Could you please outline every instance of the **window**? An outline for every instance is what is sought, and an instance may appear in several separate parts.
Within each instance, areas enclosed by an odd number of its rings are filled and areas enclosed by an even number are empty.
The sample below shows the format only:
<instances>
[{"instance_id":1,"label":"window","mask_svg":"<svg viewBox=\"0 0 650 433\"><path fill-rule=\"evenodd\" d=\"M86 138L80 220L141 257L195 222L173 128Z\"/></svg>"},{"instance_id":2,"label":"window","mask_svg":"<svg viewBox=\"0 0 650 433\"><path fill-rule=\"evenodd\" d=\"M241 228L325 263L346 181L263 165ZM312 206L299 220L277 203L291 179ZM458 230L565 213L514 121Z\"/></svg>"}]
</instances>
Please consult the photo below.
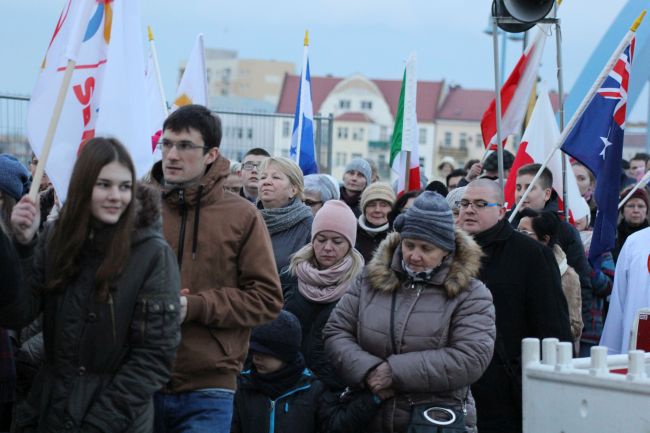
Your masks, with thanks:
<instances>
[{"instance_id":1,"label":"window","mask_svg":"<svg viewBox=\"0 0 650 433\"><path fill-rule=\"evenodd\" d=\"M347 154L344 152L337 152L336 155L336 166L343 166L347 165Z\"/></svg>"},{"instance_id":2,"label":"window","mask_svg":"<svg viewBox=\"0 0 650 433\"><path fill-rule=\"evenodd\" d=\"M423 157L419 157L419 165L422 169L424 167L425 163L425 158Z\"/></svg>"},{"instance_id":3,"label":"window","mask_svg":"<svg viewBox=\"0 0 650 433\"><path fill-rule=\"evenodd\" d=\"M445 132L443 146L446 147L451 147L452 143L452 133L450 132Z\"/></svg>"},{"instance_id":4,"label":"window","mask_svg":"<svg viewBox=\"0 0 650 433\"><path fill-rule=\"evenodd\" d=\"M427 142L427 132L426 128L419 128L419 137L418 141L420 145L425 145Z\"/></svg>"},{"instance_id":5,"label":"window","mask_svg":"<svg viewBox=\"0 0 650 433\"><path fill-rule=\"evenodd\" d=\"M380 129L380 141L388 141L388 130L386 126L381 126Z\"/></svg>"},{"instance_id":6,"label":"window","mask_svg":"<svg viewBox=\"0 0 650 433\"><path fill-rule=\"evenodd\" d=\"M364 128L354 128L352 134L352 139L356 141L363 141L364 137Z\"/></svg>"},{"instance_id":7,"label":"window","mask_svg":"<svg viewBox=\"0 0 650 433\"><path fill-rule=\"evenodd\" d=\"M364 110L372 110L372 101L361 101L361 109Z\"/></svg>"},{"instance_id":8,"label":"window","mask_svg":"<svg viewBox=\"0 0 650 433\"><path fill-rule=\"evenodd\" d=\"M287 158L289 158L289 149L281 149L281 156Z\"/></svg>"},{"instance_id":9,"label":"window","mask_svg":"<svg viewBox=\"0 0 650 433\"><path fill-rule=\"evenodd\" d=\"M290 121L288 120L284 120L282 123L282 137L284 137L285 138L290 136L291 129L290 128Z\"/></svg>"},{"instance_id":10,"label":"window","mask_svg":"<svg viewBox=\"0 0 650 433\"><path fill-rule=\"evenodd\" d=\"M352 153L352 159L362 158L364 156L360 153Z\"/></svg>"},{"instance_id":11,"label":"window","mask_svg":"<svg viewBox=\"0 0 650 433\"><path fill-rule=\"evenodd\" d=\"M350 100L345 100L341 99L343 100L339 100L339 108L342 109L350 109L351 105L351 104Z\"/></svg>"},{"instance_id":12,"label":"window","mask_svg":"<svg viewBox=\"0 0 650 433\"><path fill-rule=\"evenodd\" d=\"M476 137L476 142L475 144L477 148L483 147L483 139L481 134L477 134Z\"/></svg>"},{"instance_id":13,"label":"window","mask_svg":"<svg viewBox=\"0 0 650 433\"><path fill-rule=\"evenodd\" d=\"M462 149L466 149L467 147L467 135L465 132L461 132L460 134L459 143L459 147Z\"/></svg>"},{"instance_id":14,"label":"window","mask_svg":"<svg viewBox=\"0 0 650 433\"><path fill-rule=\"evenodd\" d=\"M236 138L241 139L243 138L243 128L239 127L237 128L235 128Z\"/></svg>"},{"instance_id":15,"label":"window","mask_svg":"<svg viewBox=\"0 0 650 433\"><path fill-rule=\"evenodd\" d=\"M337 138L342 139L347 139L349 134L348 127L339 127L337 131Z\"/></svg>"},{"instance_id":16,"label":"window","mask_svg":"<svg viewBox=\"0 0 650 433\"><path fill-rule=\"evenodd\" d=\"M253 137L253 129L251 128L247 128L246 133L246 138L248 139L252 139Z\"/></svg>"}]
</instances>

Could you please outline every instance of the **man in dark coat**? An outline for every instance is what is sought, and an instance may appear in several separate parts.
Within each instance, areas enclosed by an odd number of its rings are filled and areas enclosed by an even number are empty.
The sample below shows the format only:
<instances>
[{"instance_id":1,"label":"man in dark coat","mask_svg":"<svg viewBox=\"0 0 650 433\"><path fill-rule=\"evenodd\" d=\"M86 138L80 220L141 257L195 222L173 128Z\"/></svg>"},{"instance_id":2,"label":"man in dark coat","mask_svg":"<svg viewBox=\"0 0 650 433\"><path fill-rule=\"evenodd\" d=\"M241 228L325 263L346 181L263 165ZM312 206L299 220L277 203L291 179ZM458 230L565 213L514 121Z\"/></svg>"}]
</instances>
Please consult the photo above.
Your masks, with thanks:
<instances>
[{"instance_id":1,"label":"man in dark coat","mask_svg":"<svg viewBox=\"0 0 650 433\"><path fill-rule=\"evenodd\" d=\"M481 433L491 432L508 433L522 431L521 340L527 337L545 338L554 337L564 341L572 341L567 303L562 292L560 274L552 252L549 248L514 230L504 217L502 193L496 182L486 179L480 179L469 183L461 199L459 226L474 237L484 252L479 278L491 291L495 305L497 336L492 361L483 375L472 387L478 414L478 427Z\"/></svg>"}]
</instances>

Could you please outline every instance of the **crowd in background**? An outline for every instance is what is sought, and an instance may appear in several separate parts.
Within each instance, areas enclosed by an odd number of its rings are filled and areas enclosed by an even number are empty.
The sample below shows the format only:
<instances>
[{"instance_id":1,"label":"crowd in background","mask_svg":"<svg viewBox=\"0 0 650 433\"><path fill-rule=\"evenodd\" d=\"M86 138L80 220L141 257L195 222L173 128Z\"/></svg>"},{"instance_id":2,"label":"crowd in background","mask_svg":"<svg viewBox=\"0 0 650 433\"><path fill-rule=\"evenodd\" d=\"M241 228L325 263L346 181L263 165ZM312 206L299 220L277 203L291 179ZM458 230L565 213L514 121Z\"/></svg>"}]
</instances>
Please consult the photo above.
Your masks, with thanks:
<instances>
[{"instance_id":1,"label":"crowd in background","mask_svg":"<svg viewBox=\"0 0 650 433\"><path fill-rule=\"evenodd\" d=\"M585 356L602 340L614 354L627 351L632 314L646 302L650 278L634 273L638 252L649 248L648 186L640 186L621 206L615 247L593 266L587 260L597 205L593 198L595 179L584 165L572 164L581 194L592 212L578 222L563 218L550 170L544 170L511 223L498 182L496 155L460 166L448 157L442 160L432 182L423 177L420 190L396 194L395 185L378 178L374 161L353 158L340 180L326 174L303 175L295 161L251 148L240 162L229 161L220 154L221 126L219 119L203 107L192 105L177 109L165 122L159 146L163 157L142 181L137 181L129 153L116 139L94 138L86 143L75 165L65 203L60 203L46 175L40 183L38 201L26 197L32 174L11 155L0 154L0 431L159 432L425 432L427 408L438 407L458 418L445 431L522 432L521 339L554 337L574 344L575 355ZM639 153L621 167L622 200L650 168L650 156ZM532 164L518 168L515 195L518 203L540 166ZM506 151L503 158L506 178L515 157Z\"/></svg>"}]
</instances>

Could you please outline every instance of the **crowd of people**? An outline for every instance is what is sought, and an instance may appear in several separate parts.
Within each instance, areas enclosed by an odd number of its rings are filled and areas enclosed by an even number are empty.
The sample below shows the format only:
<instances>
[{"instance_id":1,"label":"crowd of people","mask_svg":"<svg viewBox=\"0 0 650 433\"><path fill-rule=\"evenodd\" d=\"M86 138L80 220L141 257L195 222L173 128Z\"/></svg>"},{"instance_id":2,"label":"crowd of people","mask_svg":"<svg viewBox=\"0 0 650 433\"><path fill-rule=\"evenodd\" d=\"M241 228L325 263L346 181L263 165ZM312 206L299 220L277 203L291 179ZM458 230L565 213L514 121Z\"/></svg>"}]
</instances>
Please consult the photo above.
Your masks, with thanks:
<instances>
[{"instance_id":1,"label":"crowd of people","mask_svg":"<svg viewBox=\"0 0 650 433\"><path fill-rule=\"evenodd\" d=\"M551 172L544 170L511 224L499 183L495 156L460 167L447 158L438 167L442 181L423 182L422 189L397 195L393 185L379 179L374 162L358 158L349 162L340 181L325 173L304 176L295 161L271 155L262 148L249 149L241 162L230 162L219 151L222 135L220 119L202 106L188 104L167 117L158 146L163 158L139 181L127 149L116 139L97 137L86 142L74 166L65 203L61 203L45 175L37 201L29 198L30 171L11 155L0 156L0 432L303 432L307 433L510 432L522 432L521 339L554 337L574 344L576 355L588 356L591 347L602 341L614 353L627 352L634 313L641 307L650 307L650 236L647 186L640 186L621 207L616 246L593 267L587 260L597 205L592 198L595 180L587 168L577 163L572 166L583 197L593 212L582 220L568 222L559 210ZM621 172L624 198L650 167L650 157L640 153ZM540 167L533 163L517 170L516 202L522 197ZM506 174L515 159L508 152L504 157Z\"/></svg>"}]
</instances>

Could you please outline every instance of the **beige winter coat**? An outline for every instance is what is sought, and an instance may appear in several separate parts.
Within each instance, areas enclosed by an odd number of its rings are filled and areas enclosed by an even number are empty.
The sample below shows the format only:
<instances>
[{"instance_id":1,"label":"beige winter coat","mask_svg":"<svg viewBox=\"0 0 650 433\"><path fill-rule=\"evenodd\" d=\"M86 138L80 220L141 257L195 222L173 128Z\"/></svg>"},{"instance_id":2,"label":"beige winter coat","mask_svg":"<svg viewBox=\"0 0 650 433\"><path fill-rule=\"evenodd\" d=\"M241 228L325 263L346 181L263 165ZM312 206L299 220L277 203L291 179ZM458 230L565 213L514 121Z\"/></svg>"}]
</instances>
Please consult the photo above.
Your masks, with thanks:
<instances>
[{"instance_id":1,"label":"beige winter coat","mask_svg":"<svg viewBox=\"0 0 650 433\"><path fill-rule=\"evenodd\" d=\"M582 302L580 281L577 273L572 267L568 265L566 255L558 244L553 246L553 252L560 270L562 287L563 292L567 301L569 313L572 336L574 342L579 342L583 328L582 309Z\"/></svg>"},{"instance_id":2,"label":"beige winter coat","mask_svg":"<svg viewBox=\"0 0 650 433\"><path fill-rule=\"evenodd\" d=\"M441 267L428 282L413 282L403 270L399 234L393 233L382 242L360 281L339 301L323 331L326 349L342 379L350 386L363 387L366 376L375 367L384 361L388 362L392 371L393 387L397 394L395 398L383 402L381 409L368 431L373 432L404 432L410 418L410 402L418 403L433 402L451 404L459 408L467 395L467 426L473 426L476 421L475 407L467 388L482 375L492 357L495 337L495 313L490 292L482 283L474 278L479 272L481 251L477 244L464 232L456 231L456 252L445 259ZM391 312L394 304L393 329L391 333Z\"/></svg>"}]
</instances>

